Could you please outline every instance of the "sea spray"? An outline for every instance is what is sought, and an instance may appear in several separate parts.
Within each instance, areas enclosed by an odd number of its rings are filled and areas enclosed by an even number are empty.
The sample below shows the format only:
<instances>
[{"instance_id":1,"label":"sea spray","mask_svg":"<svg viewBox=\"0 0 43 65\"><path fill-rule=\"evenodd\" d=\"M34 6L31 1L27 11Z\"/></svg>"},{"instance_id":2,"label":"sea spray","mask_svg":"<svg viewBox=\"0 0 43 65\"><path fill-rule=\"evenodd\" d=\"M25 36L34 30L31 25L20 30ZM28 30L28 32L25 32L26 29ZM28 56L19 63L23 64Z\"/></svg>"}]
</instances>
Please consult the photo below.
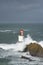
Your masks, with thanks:
<instances>
[{"instance_id":1,"label":"sea spray","mask_svg":"<svg viewBox=\"0 0 43 65\"><path fill-rule=\"evenodd\" d=\"M28 34L26 38L25 37L23 42L18 42L14 44L15 43L9 44L4 44L6 43L0 44L0 48L7 50L12 49L15 51L23 51L23 50L26 46L28 44L33 43L37 43L37 41L33 40L29 34ZM40 44L43 48L43 41L41 41L37 44Z\"/></svg>"},{"instance_id":2,"label":"sea spray","mask_svg":"<svg viewBox=\"0 0 43 65\"><path fill-rule=\"evenodd\" d=\"M23 50L27 44L28 44L33 41L29 34L28 34L26 38L25 37L23 42L18 42L14 44L15 43L9 44L4 44L6 43L0 44L0 48L2 48L6 50L13 49L15 51L23 51Z\"/></svg>"},{"instance_id":3,"label":"sea spray","mask_svg":"<svg viewBox=\"0 0 43 65\"><path fill-rule=\"evenodd\" d=\"M38 44L40 44L43 49L43 41L39 41Z\"/></svg>"}]
</instances>

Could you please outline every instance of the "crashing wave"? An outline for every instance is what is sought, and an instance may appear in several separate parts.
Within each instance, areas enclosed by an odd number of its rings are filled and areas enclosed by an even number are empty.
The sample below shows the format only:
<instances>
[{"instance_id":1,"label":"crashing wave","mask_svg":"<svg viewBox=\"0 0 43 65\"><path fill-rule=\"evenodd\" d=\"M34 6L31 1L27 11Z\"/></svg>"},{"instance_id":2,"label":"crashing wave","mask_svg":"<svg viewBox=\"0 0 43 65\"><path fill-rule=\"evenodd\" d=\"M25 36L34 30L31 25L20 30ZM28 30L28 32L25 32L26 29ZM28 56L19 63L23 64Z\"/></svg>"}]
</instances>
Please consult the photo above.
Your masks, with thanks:
<instances>
[{"instance_id":1,"label":"crashing wave","mask_svg":"<svg viewBox=\"0 0 43 65\"><path fill-rule=\"evenodd\" d=\"M28 44L33 43L37 43L41 45L43 48L43 41L38 42L32 39L30 35L28 34L26 38L25 37L23 42L18 42L14 44L15 43L10 44L6 44L4 43L0 44L0 48L7 50L12 49L15 51L23 51L23 50L26 46Z\"/></svg>"}]
</instances>

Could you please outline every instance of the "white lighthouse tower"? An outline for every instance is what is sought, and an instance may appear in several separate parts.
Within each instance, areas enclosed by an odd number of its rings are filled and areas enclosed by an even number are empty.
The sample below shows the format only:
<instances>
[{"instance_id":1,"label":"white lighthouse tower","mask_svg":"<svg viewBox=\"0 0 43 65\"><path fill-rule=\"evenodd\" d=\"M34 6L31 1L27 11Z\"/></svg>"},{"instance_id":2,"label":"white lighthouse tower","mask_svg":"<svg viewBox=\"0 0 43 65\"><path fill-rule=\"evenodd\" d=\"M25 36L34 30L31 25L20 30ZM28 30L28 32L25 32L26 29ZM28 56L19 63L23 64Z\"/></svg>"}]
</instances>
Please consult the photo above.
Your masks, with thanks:
<instances>
[{"instance_id":1,"label":"white lighthouse tower","mask_svg":"<svg viewBox=\"0 0 43 65\"><path fill-rule=\"evenodd\" d=\"M24 30L22 29L21 28L20 33L18 37L18 42L23 42L24 38Z\"/></svg>"}]
</instances>

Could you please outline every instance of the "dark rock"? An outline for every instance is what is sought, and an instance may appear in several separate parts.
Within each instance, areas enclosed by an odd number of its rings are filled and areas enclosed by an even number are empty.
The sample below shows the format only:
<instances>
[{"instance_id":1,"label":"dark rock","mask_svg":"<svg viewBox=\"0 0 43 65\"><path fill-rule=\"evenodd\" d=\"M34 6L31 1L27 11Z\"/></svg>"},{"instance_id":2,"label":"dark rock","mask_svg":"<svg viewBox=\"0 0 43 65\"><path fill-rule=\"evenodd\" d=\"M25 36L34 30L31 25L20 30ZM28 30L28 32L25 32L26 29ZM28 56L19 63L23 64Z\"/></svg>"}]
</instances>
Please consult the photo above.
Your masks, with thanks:
<instances>
[{"instance_id":1,"label":"dark rock","mask_svg":"<svg viewBox=\"0 0 43 65\"><path fill-rule=\"evenodd\" d=\"M33 60L27 57L23 56L21 58L27 59L27 60L31 61Z\"/></svg>"},{"instance_id":2,"label":"dark rock","mask_svg":"<svg viewBox=\"0 0 43 65\"><path fill-rule=\"evenodd\" d=\"M24 52L25 52L29 51L32 56L34 56L43 57L43 49L39 44L35 43L30 43L29 46L28 44L24 50Z\"/></svg>"}]
</instances>

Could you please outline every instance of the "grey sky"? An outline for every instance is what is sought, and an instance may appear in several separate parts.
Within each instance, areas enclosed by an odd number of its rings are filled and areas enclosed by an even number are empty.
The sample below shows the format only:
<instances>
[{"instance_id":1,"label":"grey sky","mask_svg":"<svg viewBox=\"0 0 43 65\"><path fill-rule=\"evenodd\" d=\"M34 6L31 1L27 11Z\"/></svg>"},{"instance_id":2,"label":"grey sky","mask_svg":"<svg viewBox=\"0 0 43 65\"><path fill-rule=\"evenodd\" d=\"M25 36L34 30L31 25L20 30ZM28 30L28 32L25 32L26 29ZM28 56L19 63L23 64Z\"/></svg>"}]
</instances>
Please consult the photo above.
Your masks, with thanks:
<instances>
[{"instance_id":1,"label":"grey sky","mask_svg":"<svg viewBox=\"0 0 43 65\"><path fill-rule=\"evenodd\" d=\"M13 23L11 22L18 22L16 23L20 22L21 23L22 22L27 23L25 22L33 23L37 22L42 23L43 21L43 0L0 0L0 22L4 23L4 22L8 23L7 22Z\"/></svg>"}]
</instances>

